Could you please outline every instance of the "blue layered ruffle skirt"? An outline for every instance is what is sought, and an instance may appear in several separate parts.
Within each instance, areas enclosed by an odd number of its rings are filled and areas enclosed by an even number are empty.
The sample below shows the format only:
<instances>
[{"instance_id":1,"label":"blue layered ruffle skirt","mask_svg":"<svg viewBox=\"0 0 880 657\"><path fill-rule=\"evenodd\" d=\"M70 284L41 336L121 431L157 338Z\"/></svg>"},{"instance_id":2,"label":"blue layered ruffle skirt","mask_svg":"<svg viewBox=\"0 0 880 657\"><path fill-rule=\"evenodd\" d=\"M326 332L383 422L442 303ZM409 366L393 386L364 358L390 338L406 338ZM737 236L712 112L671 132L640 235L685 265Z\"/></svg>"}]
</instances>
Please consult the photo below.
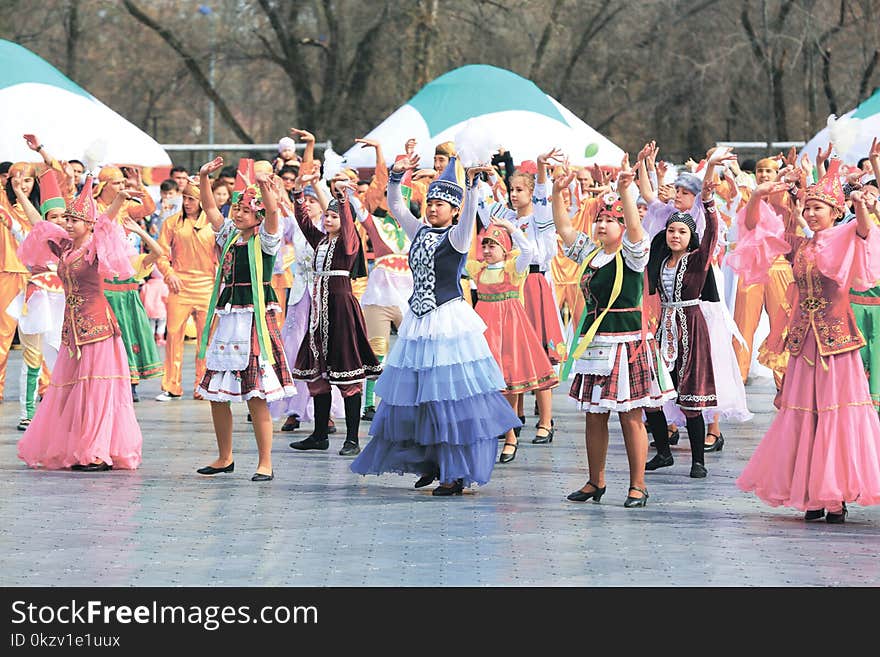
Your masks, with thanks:
<instances>
[{"instance_id":1,"label":"blue layered ruffle skirt","mask_svg":"<svg viewBox=\"0 0 880 657\"><path fill-rule=\"evenodd\" d=\"M350 467L357 474L408 473L422 475L438 472L441 483L463 478L465 486L475 483L482 485L489 481L497 456L498 436L522 424L500 391L505 389L505 381L484 337L486 326L470 305L458 298L421 317L407 312L398 333L398 338L375 385L375 393L381 400L370 428L371 439Z\"/></svg>"}]
</instances>

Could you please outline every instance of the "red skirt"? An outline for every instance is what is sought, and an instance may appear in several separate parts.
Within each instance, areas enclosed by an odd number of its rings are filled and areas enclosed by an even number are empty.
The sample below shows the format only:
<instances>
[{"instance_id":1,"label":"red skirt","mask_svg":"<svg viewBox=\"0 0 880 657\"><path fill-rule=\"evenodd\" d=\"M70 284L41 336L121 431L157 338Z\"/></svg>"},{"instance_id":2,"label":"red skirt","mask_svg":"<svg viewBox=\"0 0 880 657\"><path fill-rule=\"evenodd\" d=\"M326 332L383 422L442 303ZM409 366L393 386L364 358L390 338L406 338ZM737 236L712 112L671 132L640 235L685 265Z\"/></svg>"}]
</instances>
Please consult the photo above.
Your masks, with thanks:
<instances>
[{"instance_id":1,"label":"red skirt","mask_svg":"<svg viewBox=\"0 0 880 657\"><path fill-rule=\"evenodd\" d=\"M501 369L505 381L507 394L517 394L531 391L548 389L558 385L558 379L552 365L521 304L518 299L505 299L500 301L480 301L476 307L476 312L486 324L487 328L484 334L490 349Z\"/></svg>"},{"instance_id":2,"label":"red skirt","mask_svg":"<svg viewBox=\"0 0 880 657\"><path fill-rule=\"evenodd\" d=\"M552 293L544 274L537 272L532 272L526 278L523 291L525 311L551 363L555 366L565 359L567 351L562 334L561 325L557 307L554 301Z\"/></svg>"}]
</instances>

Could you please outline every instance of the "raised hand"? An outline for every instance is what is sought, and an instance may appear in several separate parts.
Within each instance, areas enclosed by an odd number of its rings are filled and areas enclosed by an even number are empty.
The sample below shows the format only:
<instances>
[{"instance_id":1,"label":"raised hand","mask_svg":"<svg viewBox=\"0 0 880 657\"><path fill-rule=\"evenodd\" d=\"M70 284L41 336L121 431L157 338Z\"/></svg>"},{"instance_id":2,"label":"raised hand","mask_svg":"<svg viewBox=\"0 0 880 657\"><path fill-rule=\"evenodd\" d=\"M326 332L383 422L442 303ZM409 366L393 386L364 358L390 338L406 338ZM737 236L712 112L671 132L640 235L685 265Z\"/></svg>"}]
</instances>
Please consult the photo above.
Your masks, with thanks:
<instances>
[{"instance_id":1,"label":"raised hand","mask_svg":"<svg viewBox=\"0 0 880 657\"><path fill-rule=\"evenodd\" d=\"M712 154L709 159L708 164L711 167L727 162L735 161L737 159L737 155L732 152L732 148L728 147L718 147Z\"/></svg>"},{"instance_id":2,"label":"raised hand","mask_svg":"<svg viewBox=\"0 0 880 657\"><path fill-rule=\"evenodd\" d=\"M394 163L392 170L396 172L403 172L409 170L414 170L418 168L419 158L418 154L413 153L401 158Z\"/></svg>"},{"instance_id":3,"label":"raised hand","mask_svg":"<svg viewBox=\"0 0 880 657\"><path fill-rule=\"evenodd\" d=\"M404 151L407 155L411 155L414 153L417 142L415 138L409 138L405 143Z\"/></svg>"},{"instance_id":4,"label":"raised hand","mask_svg":"<svg viewBox=\"0 0 880 657\"><path fill-rule=\"evenodd\" d=\"M789 183L782 181L768 181L757 186L752 192L752 196L762 197L785 191L789 188Z\"/></svg>"},{"instance_id":5,"label":"raised hand","mask_svg":"<svg viewBox=\"0 0 880 657\"><path fill-rule=\"evenodd\" d=\"M666 161L660 160L662 161L657 162L656 167L658 182L662 183L665 179L669 166Z\"/></svg>"},{"instance_id":6,"label":"raised hand","mask_svg":"<svg viewBox=\"0 0 880 657\"><path fill-rule=\"evenodd\" d=\"M141 235L145 234L145 232L140 224L136 221L129 217L125 217L122 222L122 226L126 231Z\"/></svg>"},{"instance_id":7,"label":"raised hand","mask_svg":"<svg viewBox=\"0 0 880 657\"><path fill-rule=\"evenodd\" d=\"M567 166L563 168L563 172L553 180L553 193L559 193L568 188L570 184L574 181L576 175L576 171L572 170Z\"/></svg>"},{"instance_id":8,"label":"raised hand","mask_svg":"<svg viewBox=\"0 0 880 657\"><path fill-rule=\"evenodd\" d=\"M469 184L472 184L479 173L495 174L494 168L490 165L486 163L482 163L473 167L469 167L466 171L466 176Z\"/></svg>"},{"instance_id":9,"label":"raised hand","mask_svg":"<svg viewBox=\"0 0 880 657\"><path fill-rule=\"evenodd\" d=\"M507 219L503 217L492 214L491 213L489 218L491 223L503 227L508 233L512 233L516 228L512 222Z\"/></svg>"},{"instance_id":10,"label":"raised hand","mask_svg":"<svg viewBox=\"0 0 880 657\"><path fill-rule=\"evenodd\" d=\"M869 158L871 159L880 158L880 142L878 142L878 137L874 137L869 151Z\"/></svg>"},{"instance_id":11,"label":"raised hand","mask_svg":"<svg viewBox=\"0 0 880 657\"><path fill-rule=\"evenodd\" d=\"M295 128L290 128L289 133L292 138L300 137L303 142L315 142L315 136L308 131Z\"/></svg>"},{"instance_id":12,"label":"raised hand","mask_svg":"<svg viewBox=\"0 0 880 657\"><path fill-rule=\"evenodd\" d=\"M375 148L381 147L378 141L372 139L362 138L358 138L353 141L361 144L363 149L364 148L370 147Z\"/></svg>"},{"instance_id":13,"label":"raised hand","mask_svg":"<svg viewBox=\"0 0 880 657\"><path fill-rule=\"evenodd\" d=\"M632 183L634 181L636 172L635 168L623 167L618 175L617 182L617 187L618 193L622 194ZM624 158L624 162L628 165L628 155Z\"/></svg>"},{"instance_id":14,"label":"raised hand","mask_svg":"<svg viewBox=\"0 0 880 657\"><path fill-rule=\"evenodd\" d=\"M795 166L797 162L797 153L796 149L793 145L784 160L787 165Z\"/></svg>"},{"instance_id":15,"label":"raised hand","mask_svg":"<svg viewBox=\"0 0 880 657\"><path fill-rule=\"evenodd\" d=\"M315 182L319 178L319 174L315 173L311 173L301 172L297 177L294 183L294 189L297 191L302 191L304 187L309 185Z\"/></svg>"},{"instance_id":16,"label":"raised hand","mask_svg":"<svg viewBox=\"0 0 880 657\"><path fill-rule=\"evenodd\" d=\"M563 160L564 154L562 150L554 147L550 151L537 155L537 162L546 164L550 163L561 164Z\"/></svg>"},{"instance_id":17,"label":"raised hand","mask_svg":"<svg viewBox=\"0 0 880 657\"><path fill-rule=\"evenodd\" d=\"M833 143L829 141L827 151L822 151L821 147L817 148L816 165L818 167L822 167L827 160L830 156L833 148Z\"/></svg>"},{"instance_id":18,"label":"raised hand","mask_svg":"<svg viewBox=\"0 0 880 657\"><path fill-rule=\"evenodd\" d=\"M204 164L199 170L199 175L207 177L216 171L220 170L223 166L224 163L223 158L218 156L213 160L209 162Z\"/></svg>"},{"instance_id":19,"label":"raised hand","mask_svg":"<svg viewBox=\"0 0 880 657\"><path fill-rule=\"evenodd\" d=\"M23 136L29 148L34 151L37 151L39 146L40 146L40 142L36 136L32 134L25 134Z\"/></svg>"},{"instance_id":20,"label":"raised hand","mask_svg":"<svg viewBox=\"0 0 880 657\"><path fill-rule=\"evenodd\" d=\"M675 189L673 185L665 184L659 186L658 193L658 200L663 203L667 203L667 202L675 197Z\"/></svg>"}]
</instances>

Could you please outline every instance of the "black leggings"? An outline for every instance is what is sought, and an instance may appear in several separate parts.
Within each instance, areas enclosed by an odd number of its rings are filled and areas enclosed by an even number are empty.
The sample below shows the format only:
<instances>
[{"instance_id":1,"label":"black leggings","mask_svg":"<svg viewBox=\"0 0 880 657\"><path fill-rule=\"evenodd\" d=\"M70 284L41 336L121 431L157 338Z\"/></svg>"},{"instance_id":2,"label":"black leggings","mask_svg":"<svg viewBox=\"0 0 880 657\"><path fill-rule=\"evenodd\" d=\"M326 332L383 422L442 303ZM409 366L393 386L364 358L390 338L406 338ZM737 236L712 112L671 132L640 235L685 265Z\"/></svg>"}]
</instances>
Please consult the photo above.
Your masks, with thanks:
<instances>
[{"instance_id":1,"label":"black leggings","mask_svg":"<svg viewBox=\"0 0 880 657\"><path fill-rule=\"evenodd\" d=\"M668 434L668 423L662 408L646 412L648 428L653 437L658 453L664 456L671 456ZM692 417L686 412L686 426L692 454L692 462L704 464L704 445L706 433L705 423L701 412Z\"/></svg>"}]
</instances>

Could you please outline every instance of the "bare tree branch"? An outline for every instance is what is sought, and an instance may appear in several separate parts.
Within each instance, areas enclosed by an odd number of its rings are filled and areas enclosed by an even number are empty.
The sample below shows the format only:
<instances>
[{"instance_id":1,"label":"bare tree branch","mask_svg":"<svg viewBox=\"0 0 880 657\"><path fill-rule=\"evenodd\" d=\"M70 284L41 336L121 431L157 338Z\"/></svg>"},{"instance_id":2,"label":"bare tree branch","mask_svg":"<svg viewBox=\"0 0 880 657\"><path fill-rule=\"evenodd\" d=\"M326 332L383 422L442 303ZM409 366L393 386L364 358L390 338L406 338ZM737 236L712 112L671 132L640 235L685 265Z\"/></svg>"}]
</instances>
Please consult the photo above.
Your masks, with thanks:
<instances>
[{"instance_id":1,"label":"bare tree branch","mask_svg":"<svg viewBox=\"0 0 880 657\"><path fill-rule=\"evenodd\" d=\"M160 25L147 15L131 0L122 0L123 4L131 15L142 24L155 32L179 55L199 86L214 104L223 119L244 142L252 143L254 141L245 129L240 125L223 99L216 91L204 74L197 60L179 40L172 31Z\"/></svg>"}]
</instances>

